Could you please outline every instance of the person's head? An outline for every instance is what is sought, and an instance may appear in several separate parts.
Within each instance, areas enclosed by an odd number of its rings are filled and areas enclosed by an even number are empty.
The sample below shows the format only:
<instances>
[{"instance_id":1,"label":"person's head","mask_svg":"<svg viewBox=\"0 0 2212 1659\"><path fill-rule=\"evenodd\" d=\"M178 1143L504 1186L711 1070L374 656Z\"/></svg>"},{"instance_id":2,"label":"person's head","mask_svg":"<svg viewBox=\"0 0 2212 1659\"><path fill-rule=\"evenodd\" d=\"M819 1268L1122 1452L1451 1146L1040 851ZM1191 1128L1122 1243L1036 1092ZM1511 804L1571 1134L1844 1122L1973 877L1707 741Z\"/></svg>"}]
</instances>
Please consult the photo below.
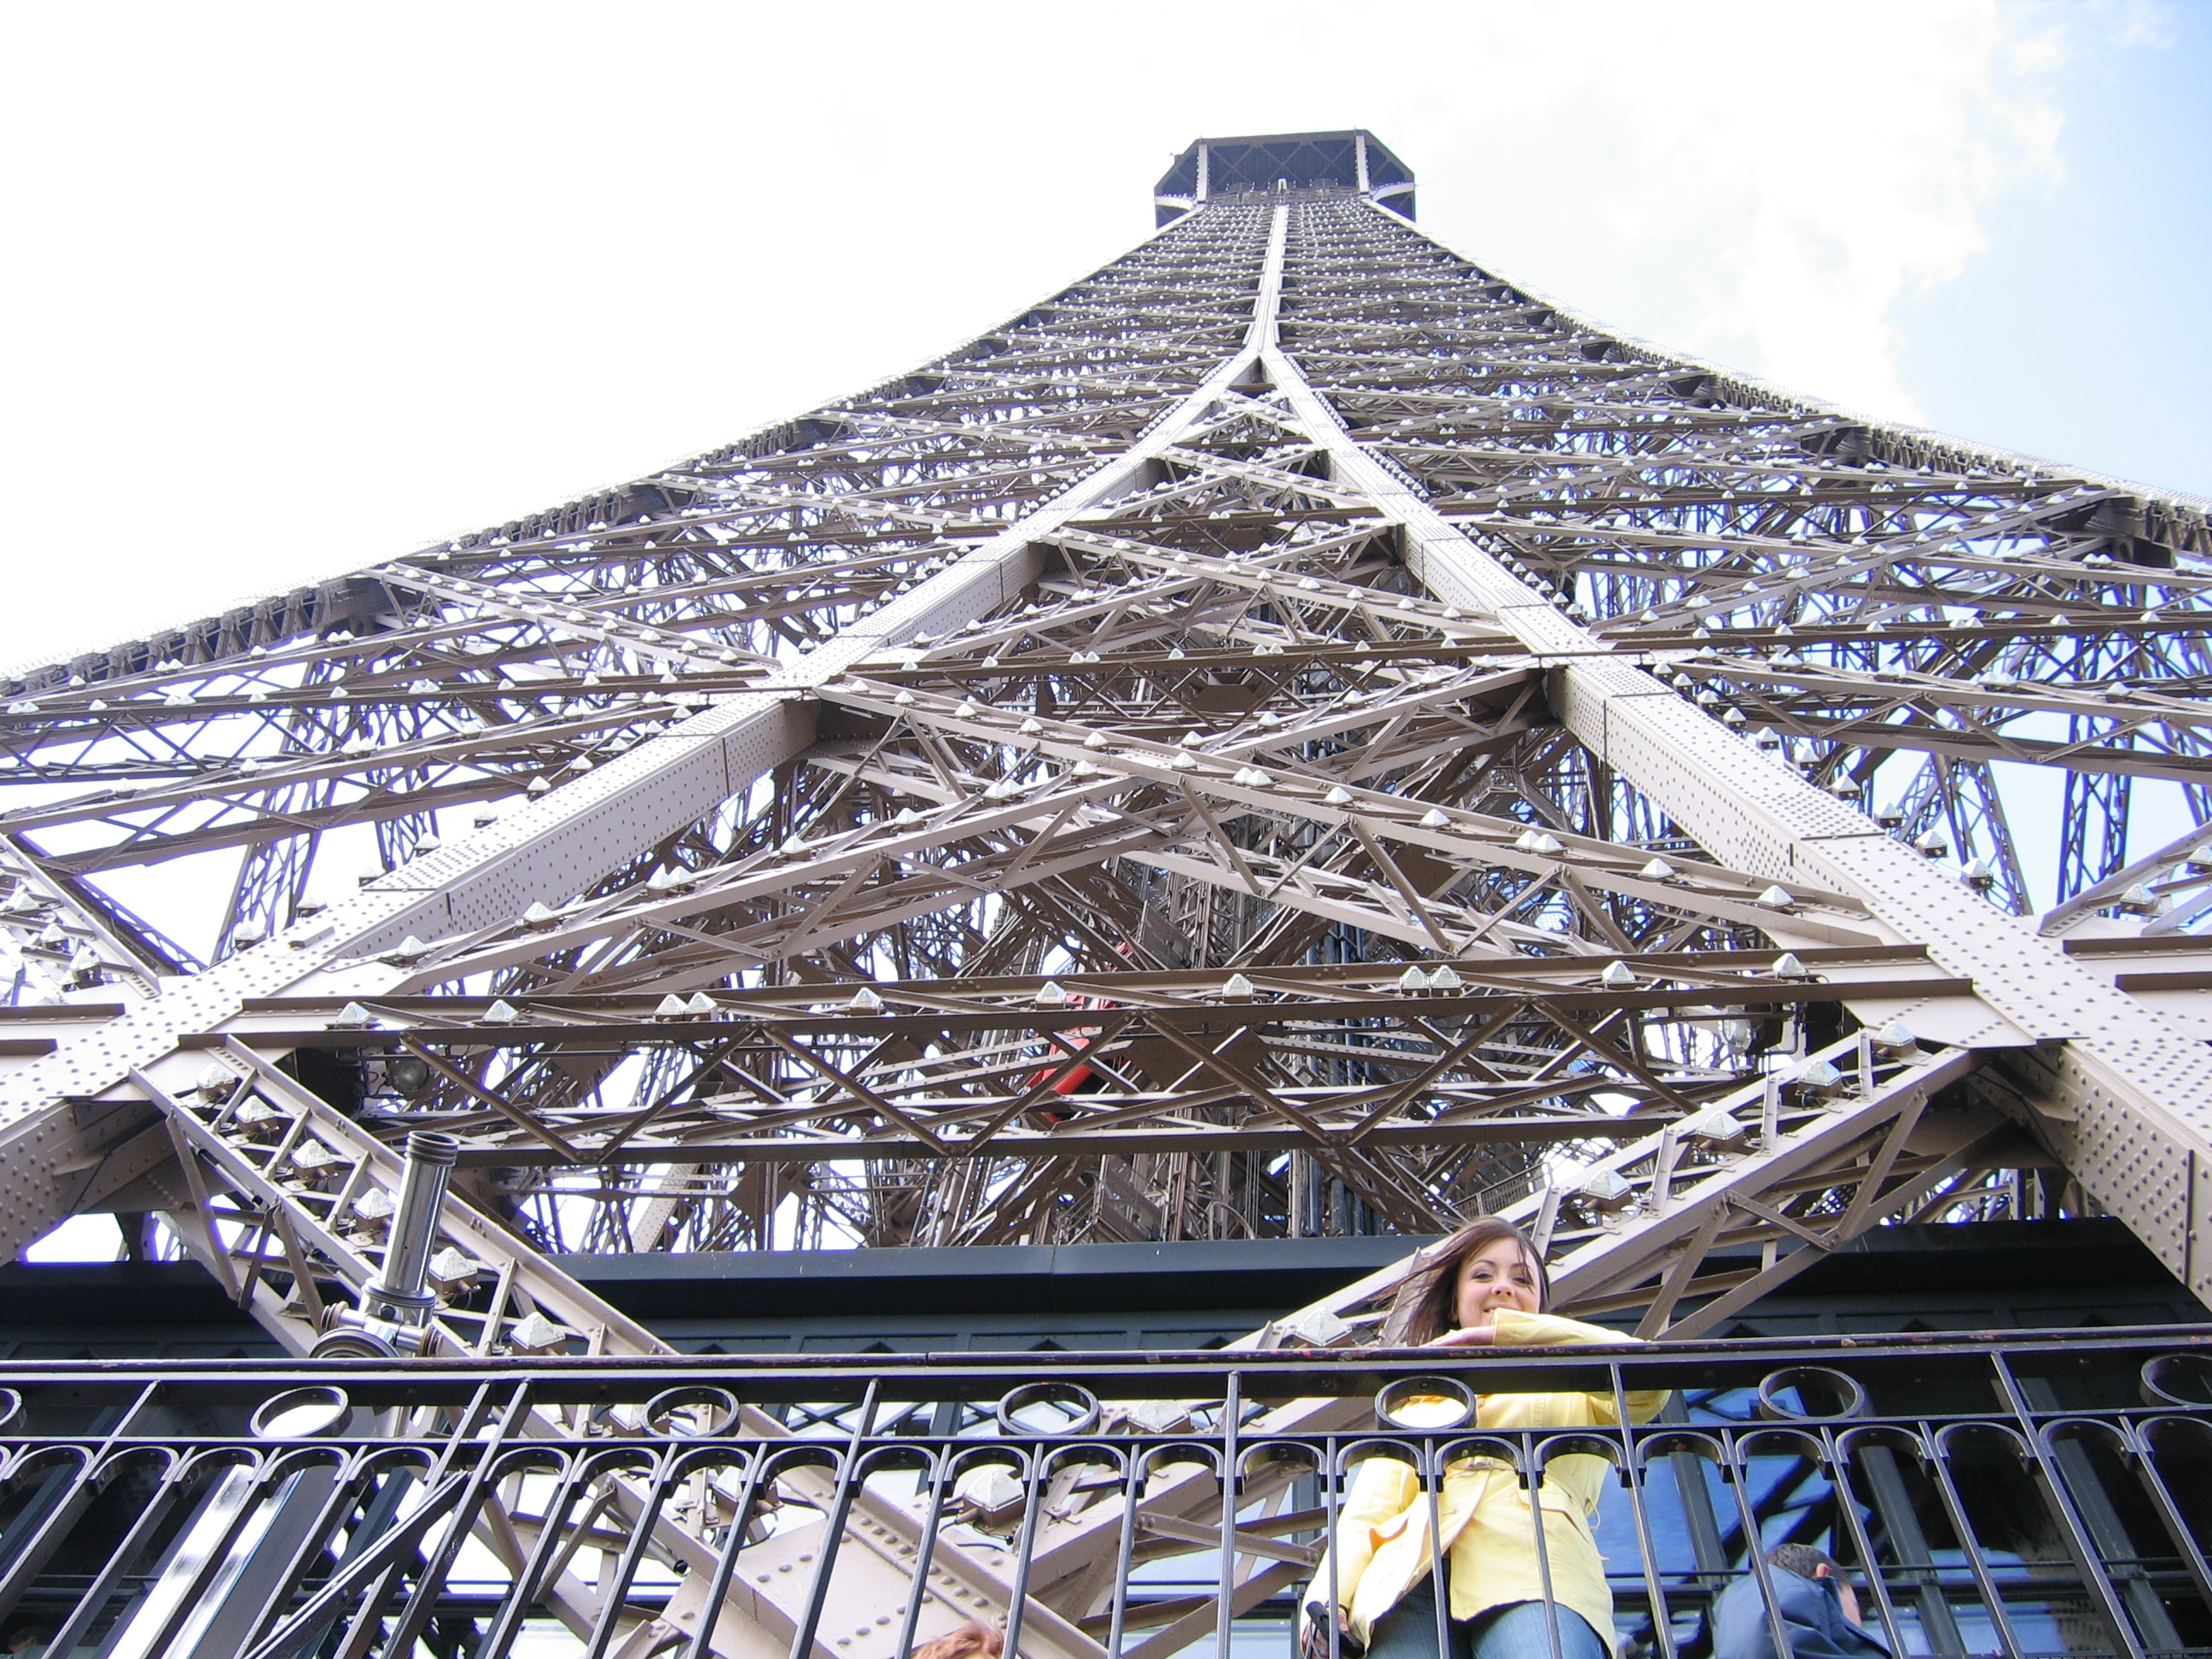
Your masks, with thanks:
<instances>
[{"instance_id":1,"label":"person's head","mask_svg":"<svg viewBox=\"0 0 2212 1659\"><path fill-rule=\"evenodd\" d=\"M1856 1593L1839 1565L1829 1554L1814 1547L1797 1543L1786 1543L1770 1549L1765 1557L1768 1565L1810 1580L1833 1579L1844 1614L1854 1625L1861 1622Z\"/></svg>"},{"instance_id":2,"label":"person's head","mask_svg":"<svg viewBox=\"0 0 2212 1659\"><path fill-rule=\"evenodd\" d=\"M913 1659L998 1659L1004 1648L1004 1635L997 1630L971 1622L952 1632L929 1641L914 1650Z\"/></svg>"},{"instance_id":3,"label":"person's head","mask_svg":"<svg viewBox=\"0 0 2212 1659\"><path fill-rule=\"evenodd\" d=\"M1540 1258L1516 1227L1496 1217L1480 1217L1467 1224L1436 1249L1428 1264L1401 1289L1392 1323L1397 1338L1411 1346L1426 1343L1449 1330L1489 1325L1499 1307L1532 1313L1543 1311L1548 1304L1549 1285Z\"/></svg>"}]
</instances>

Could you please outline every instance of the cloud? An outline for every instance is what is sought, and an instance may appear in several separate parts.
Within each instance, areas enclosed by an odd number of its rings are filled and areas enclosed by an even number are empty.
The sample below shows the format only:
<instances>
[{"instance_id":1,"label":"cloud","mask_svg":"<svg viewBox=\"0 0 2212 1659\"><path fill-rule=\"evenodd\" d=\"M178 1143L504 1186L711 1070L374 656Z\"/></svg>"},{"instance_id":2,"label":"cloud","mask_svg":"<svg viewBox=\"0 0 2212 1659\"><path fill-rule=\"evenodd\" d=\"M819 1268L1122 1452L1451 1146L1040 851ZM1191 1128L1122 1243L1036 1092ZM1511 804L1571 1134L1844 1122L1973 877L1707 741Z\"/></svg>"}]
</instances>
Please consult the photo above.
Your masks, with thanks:
<instances>
[{"instance_id":1,"label":"cloud","mask_svg":"<svg viewBox=\"0 0 2212 1659\"><path fill-rule=\"evenodd\" d=\"M1999 191L2036 185L2052 176L2059 116L2041 82L2016 62L2022 27L1993 3L1860 5L1843 28L1831 10L1767 4L1712 3L1673 7L1581 5L1571 51L1537 52L1529 19L1475 11L1465 58L1480 65L1463 100L1429 113L1424 212L1431 228L1606 322L1829 399L1903 420L1922 414L1900 375L1893 308L1904 295L1956 277L1982 247L1981 216Z\"/></svg>"},{"instance_id":2,"label":"cloud","mask_svg":"<svg viewBox=\"0 0 2212 1659\"><path fill-rule=\"evenodd\" d=\"M1113 257L1150 228L1149 185L1172 151L1200 134L1370 125L1419 171L1423 223L1454 246L1620 327L1892 416L1917 412L1897 372L1896 299L1964 269L1993 196L2047 175L2056 127L2045 18L1977 0L1864 1L1848 13L1775 3L1333 4L956 4L788 9L674 1L639 8L489 1L471 6L17 8L0 25L20 74L0 126L14 161L4 204L19 250L0 279L13 326L6 348L14 604L0 618L0 661L103 642L532 510L707 447L925 359Z\"/></svg>"}]
</instances>

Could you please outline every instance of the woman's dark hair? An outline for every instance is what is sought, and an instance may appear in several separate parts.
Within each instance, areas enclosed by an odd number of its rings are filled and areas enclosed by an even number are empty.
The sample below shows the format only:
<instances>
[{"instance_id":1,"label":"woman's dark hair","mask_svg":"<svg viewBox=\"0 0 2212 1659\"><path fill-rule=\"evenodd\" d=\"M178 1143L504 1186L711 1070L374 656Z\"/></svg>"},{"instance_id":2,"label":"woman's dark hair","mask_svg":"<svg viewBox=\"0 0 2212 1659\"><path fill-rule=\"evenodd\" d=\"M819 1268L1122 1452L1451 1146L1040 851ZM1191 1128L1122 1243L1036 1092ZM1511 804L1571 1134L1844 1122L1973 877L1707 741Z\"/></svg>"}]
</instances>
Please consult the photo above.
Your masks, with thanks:
<instances>
[{"instance_id":1,"label":"woman's dark hair","mask_svg":"<svg viewBox=\"0 0 2212 1659\"><path fill-rule=\"evenodd\" d=\"M1383 1341L1415 1346L1425 1344L1456 1327L1456 1298L1460 1273L1465 1261L1497 1243L1509 1239L1516 1242L1536 1280L1539 1311L1548 1308L1550 1288L1541 1257L1519 1228L1500 1218L1486 1216L1468 1222L1450 1237L1424 1253L1425 1261L1401 1285L1384 1325Z\"/></svg>"}]
</instances>

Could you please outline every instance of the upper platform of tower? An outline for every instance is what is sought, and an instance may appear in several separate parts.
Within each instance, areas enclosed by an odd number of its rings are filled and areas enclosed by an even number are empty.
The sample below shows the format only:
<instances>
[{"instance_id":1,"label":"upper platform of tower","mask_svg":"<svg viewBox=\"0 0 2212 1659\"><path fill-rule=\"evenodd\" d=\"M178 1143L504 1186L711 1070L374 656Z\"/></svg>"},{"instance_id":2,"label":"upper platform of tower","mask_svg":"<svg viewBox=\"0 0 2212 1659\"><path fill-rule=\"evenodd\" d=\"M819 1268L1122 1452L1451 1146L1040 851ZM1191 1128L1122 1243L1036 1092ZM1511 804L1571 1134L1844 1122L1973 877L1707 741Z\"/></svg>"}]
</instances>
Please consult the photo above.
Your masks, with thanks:
<instances>
[{"instance_id":1,"label":"upper platform of tower","mask_svg":"<svg viewBox=\"0 0 2212 1659\"><path fill-rule=\"evenodd\" d=\"M1414 182L1411 172L1388 148L1364 129L1346 131L1199 139L1177 156L1155 187L1157 222L1163 225L1205 201L1252 192L1317 189L1355 189L1382 202L1408 220L1414 216Z\"/></svg>"}]
</instances>

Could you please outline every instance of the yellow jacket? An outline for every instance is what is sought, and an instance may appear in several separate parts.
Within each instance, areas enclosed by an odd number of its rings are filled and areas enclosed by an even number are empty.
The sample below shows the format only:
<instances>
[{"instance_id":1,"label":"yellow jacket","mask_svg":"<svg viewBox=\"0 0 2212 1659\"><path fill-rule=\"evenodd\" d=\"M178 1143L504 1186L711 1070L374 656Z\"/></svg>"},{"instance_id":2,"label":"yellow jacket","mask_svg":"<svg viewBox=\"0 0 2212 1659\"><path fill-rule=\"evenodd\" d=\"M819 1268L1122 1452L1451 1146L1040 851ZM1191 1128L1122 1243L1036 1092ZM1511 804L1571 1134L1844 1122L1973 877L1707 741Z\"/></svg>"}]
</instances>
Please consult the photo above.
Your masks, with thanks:
<instances>
[{"instance_id":1,"label":"yellow jacket","mask_svg":"<svg viewBox=\"0 0 2212 1659\"><path fill-rule=\"evenodd\" d=\"M1325 1605L1333 1567L1347 1630L1362 1644L1370 1641L1374 1624L1430 1571L1429 1502L1412 1467L1398 1460L1377 1456L1361 1462L1340 1510L1338 1530L1307 1594L1310 1605ZM1449 1552L1449 1615L1468 1620L1494 1607L1547 1598L1526 1492L1515 1472L1496 1460L1469 1456L1448 1466L1437 1500L1441 1547ZM1610 1649L1616 1647L1610 1591L1592 1531L1609 1463L1593 1453L1557 1455L1548 1463L1539 1492L1553 1600L1580 1613ZM1615 1401L1609 1393L1491 1393L1480 1397L1474 1431L1559 1431L1617 1425ZM1502 1310L1495 1316L1495 1340L1501 1346L1613 1343L1632 1340L1619 1333L1553 1316ZM1647 1421L1665 1403L1666 1390L1628 1393L1631 1421Z\"/></svg>"}]
</instances>

